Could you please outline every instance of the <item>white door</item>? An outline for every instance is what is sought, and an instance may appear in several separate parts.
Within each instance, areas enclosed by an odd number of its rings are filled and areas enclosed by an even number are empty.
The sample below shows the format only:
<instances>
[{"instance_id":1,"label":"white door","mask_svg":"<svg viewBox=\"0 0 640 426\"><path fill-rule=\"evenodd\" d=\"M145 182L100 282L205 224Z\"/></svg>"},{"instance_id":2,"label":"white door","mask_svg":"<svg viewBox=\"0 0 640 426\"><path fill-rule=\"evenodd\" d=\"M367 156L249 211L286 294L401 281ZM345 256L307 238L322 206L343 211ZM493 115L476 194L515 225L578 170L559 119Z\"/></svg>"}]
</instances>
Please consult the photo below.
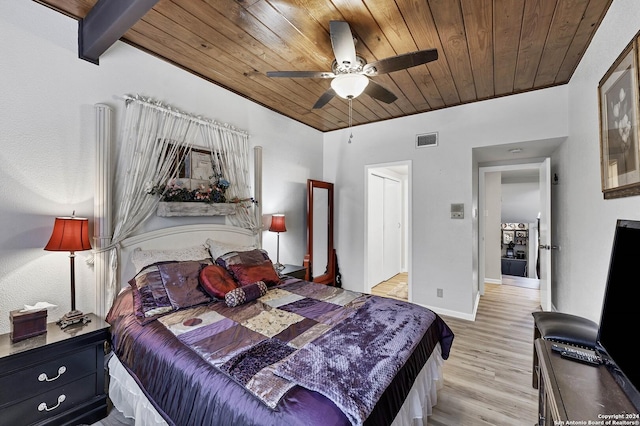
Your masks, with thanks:
<instances>
[{"instance_id":1,"label":"white door","mask_svg":"<svg viewBox=\"0 0 640 426\"><path fill-rule=\"evenodd\" d=\"M384 280L388 280L397 274L401 272L401 251L402 235L401 214L402 198L400 182L392 179L384 178L384 241L383 239L384 248L383 258L384 262Z\"/></svg>"},{"instance_id":2,"label":"white door","mask_svg":"<svg viewBox=\"0 0 640 426\"><path fill-rule=\"evenodd\" d=\"M540 241L539 250L540 272L540 298L541 306L544 311L550 311L552 306L551 295L552 284L551 275L551 250L552 246L551 223L550 164L550 160L548 157L540 166L540 218L539 235Z\"/></svg>"},{"instance_id":3,"label":"white door","mask_svg":"<svg viewBox=\"0 0 640 426\"><path fill-rule=\"evenodd\" d=\"M385 280L384 275L384 259L383 255L384 237L382 230L384 225L384 178L370 173L368 179L368 223L368 243L367 250L368 272L368 285L369 289L381 282Z\"/></svg>"}]
</instances>

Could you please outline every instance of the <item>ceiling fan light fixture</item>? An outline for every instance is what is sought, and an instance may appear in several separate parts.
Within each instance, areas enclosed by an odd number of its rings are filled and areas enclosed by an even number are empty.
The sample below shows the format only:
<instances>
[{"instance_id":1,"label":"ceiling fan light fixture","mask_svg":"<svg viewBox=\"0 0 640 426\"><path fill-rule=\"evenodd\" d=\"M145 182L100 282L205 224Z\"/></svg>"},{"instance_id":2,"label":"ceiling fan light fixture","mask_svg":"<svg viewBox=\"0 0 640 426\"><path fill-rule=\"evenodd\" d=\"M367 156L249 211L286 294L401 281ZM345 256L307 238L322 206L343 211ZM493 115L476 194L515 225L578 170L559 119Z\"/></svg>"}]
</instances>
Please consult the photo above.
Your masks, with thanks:
<instances>
[{"instance_id":1,"label":"ceiling fan light fixture","mask_svg":"<svg viewBox=\"0 0 640 426\"><path fill-rule=\"evenodd\" d=\"M369 82L369 79L365 76L361 74L340 74L331 81L331 86L337 95L345 99L353 99L363 93Z\"/></svg>"}]
</instances>

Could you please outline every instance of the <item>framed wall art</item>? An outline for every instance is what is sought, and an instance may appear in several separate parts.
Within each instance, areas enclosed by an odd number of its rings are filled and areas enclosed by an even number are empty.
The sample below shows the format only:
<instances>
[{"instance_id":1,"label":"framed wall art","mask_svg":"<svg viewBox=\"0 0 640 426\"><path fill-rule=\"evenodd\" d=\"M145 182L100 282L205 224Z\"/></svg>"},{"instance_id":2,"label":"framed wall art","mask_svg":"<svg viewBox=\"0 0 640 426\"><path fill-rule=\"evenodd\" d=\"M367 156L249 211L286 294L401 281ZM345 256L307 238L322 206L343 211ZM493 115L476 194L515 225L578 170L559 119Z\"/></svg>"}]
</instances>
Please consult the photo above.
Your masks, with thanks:
<instances>
[{"instance_id":1,"label":"framed wall art","mask_svg":"<svg viewBox=\"0 0 640 426\"><path fill-rule=\"evenodd\" d=\"M177 180L173 184L190 190L194 190L204 186L206 187L216 180L216 178L222 175L221 169L221 165L223 158L220 153L216 153L218 162L214 164L212 152L205 149L178 147L176 151L176 155L172 157L172 161L175 161L178 168Z\"/></svg>"},{"instance_id":2,"label":"framed wall art","mask_svg":"<svg viewBox=\"0 0 640 426\"><path fill-rule=\"evenodd\" d=\"M514 232L516 231L510 230L503 230L502 233L502 244L508 244L514 242Z\"/></svg>"},{"instance_id":3,"label":"framed wall art","mask_svg":"<svg viewBox=\"0 0 640 426\"><path fill-rule=\"evenodd\" d=\"M605 199L617 198L635 195L640 195L640 149L639 136L638 53L638 33L634 40L628 45L606 73L600 82L598 88L600 115L600 142L602 191Z\"/></svg>"}]
</instances>

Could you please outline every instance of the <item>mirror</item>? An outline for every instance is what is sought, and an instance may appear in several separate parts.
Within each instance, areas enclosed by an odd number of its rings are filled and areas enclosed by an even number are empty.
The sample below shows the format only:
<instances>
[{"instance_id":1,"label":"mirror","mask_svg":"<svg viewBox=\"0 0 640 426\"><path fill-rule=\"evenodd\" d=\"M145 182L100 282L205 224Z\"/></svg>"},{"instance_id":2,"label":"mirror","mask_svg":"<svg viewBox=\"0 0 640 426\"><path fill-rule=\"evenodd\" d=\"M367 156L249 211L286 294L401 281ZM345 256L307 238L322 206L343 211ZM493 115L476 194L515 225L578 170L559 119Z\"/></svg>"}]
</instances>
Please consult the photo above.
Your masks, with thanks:
<instances>
[{"instance_id":1,"label":"mirror","mask_svg":"<svg viewBox=\"0 0 640 426\"><path fill-rule=\"evenodd\" d=\"M306 280L335 286L335 251L333 245L333 183L314 180L307 180L307 253L304 260L304 265L306 269Z\"/></svg>"}]
</instances>

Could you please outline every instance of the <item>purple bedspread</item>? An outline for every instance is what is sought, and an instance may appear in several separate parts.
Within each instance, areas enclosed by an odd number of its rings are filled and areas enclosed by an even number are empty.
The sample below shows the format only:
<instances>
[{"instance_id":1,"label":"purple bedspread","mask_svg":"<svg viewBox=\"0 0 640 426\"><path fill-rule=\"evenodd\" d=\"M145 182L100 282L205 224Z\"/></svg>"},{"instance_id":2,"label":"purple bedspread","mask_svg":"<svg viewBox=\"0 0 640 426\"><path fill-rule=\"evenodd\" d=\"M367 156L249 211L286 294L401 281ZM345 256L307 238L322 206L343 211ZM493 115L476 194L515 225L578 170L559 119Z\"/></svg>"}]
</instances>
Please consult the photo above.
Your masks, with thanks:
<instances>
[{"instance_id":1,"label":"purple bedspread","mask_svg":"<svg viewBox=\"0 0 640 426\"><path fill-rule=\"evenodd\" d=\"M446 360L454 334L436 314L416 305L289 279L260 299L231 309L221 302L177 312L141 327L132 313L132 294L127 290L118 297L107 319L111 325L114 352L131 373L169 424L290 425L323 425L376 424L388 424L393 420L416 376L439 341ZM181 320L194 315L209 321L208 326L184 331ZM334 366L321 374L314 364L319 354ZM345 366L352 371L332 386L325 385L338 378ZM283 376L288 379L269 390L266 385ZM369 352L372 357L350 356L355 351ZM410 329L411 338L407 341L398 337ZM356 400L342 397L351 389ZM282 324L277 317L273 328L273 314L284 317ZM294 321L288 314L302 317ZM296 362L285 362L291 355ZM271 326L261 325L264 318ZM330 346L318 346L324 340ZM355 363L362 363L361 368L354 368ZM380 374L389 370L394 374Z\"/></svg>"}]
</instances>

